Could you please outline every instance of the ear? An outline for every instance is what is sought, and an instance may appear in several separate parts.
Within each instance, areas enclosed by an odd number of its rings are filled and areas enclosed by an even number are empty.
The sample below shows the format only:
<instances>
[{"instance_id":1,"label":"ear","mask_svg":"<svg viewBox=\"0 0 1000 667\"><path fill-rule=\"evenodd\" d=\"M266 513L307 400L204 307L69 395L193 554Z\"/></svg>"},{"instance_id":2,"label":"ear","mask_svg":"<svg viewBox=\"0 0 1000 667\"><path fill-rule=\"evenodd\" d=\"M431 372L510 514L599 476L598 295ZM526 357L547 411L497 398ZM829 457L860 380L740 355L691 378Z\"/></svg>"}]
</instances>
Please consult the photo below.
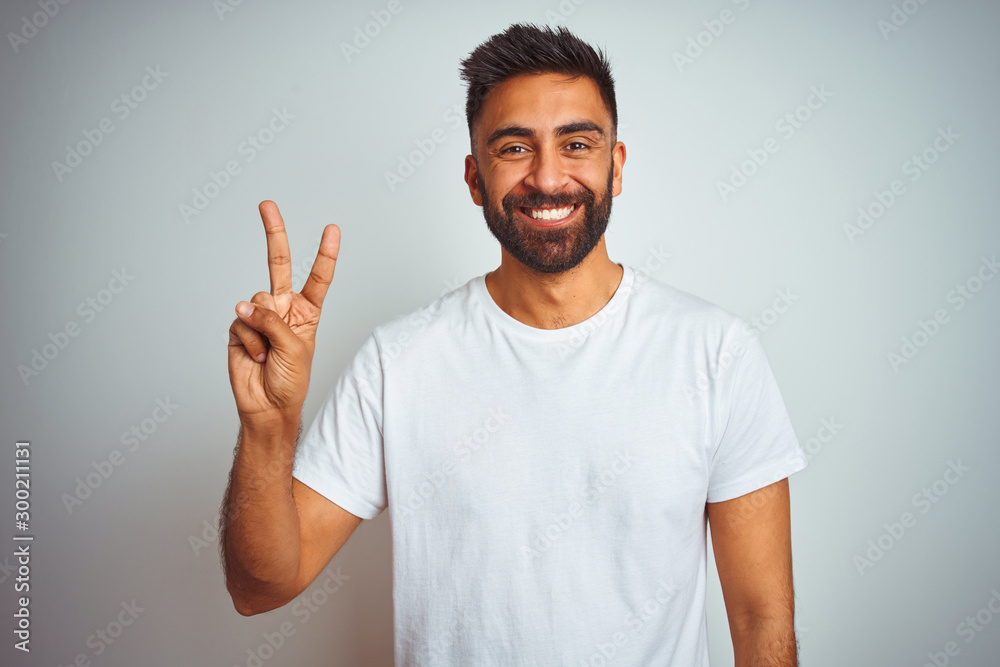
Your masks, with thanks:
<instances>
[{"instance_id":1,"label":"ear","mask_svg":"<svg viewBox=\"0 0 1000 667\"><path fill-rule=\"evenodd\" d=\"M612 149L613 164L614 166L612 196L618 196L622 190L622 172L626 157L626 149L624 143L618 141Z\"/></svg>"},{"instance_id":2,"label":"ear","mask_svg":"<svg viewBox=\"0 0 1000 667\"><path fill-rule=\"evenodd\" d=\"M467 155L465 159L465 172L464 179L470 191L470 194L474 203L479 206L483 206L482 196L477 183L478 168L475 159L472 155Z\"/></svg>"}]
</instances>

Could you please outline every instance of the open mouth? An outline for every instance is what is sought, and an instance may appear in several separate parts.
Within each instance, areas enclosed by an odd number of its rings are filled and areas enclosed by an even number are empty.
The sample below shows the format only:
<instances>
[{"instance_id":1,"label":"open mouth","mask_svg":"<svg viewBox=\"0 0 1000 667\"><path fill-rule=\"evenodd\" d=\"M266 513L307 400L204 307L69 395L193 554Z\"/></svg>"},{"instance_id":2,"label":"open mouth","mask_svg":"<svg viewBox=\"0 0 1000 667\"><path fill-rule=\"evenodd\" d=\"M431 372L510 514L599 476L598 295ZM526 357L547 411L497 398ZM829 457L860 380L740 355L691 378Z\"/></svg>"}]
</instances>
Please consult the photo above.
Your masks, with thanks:
<instances>
[{"instance_id":1,"label":"open mouth","mask_svg":"<svg viewBox=\"0 0 1000 667\"><path fill-rule=\"evenodd\" d=\"M556 208L540 208L518 207L518 211L535 225L548 227L561 224L569 220L580 206L577 204L572 204L567 206Z\"/></svg>"}]
</instances>

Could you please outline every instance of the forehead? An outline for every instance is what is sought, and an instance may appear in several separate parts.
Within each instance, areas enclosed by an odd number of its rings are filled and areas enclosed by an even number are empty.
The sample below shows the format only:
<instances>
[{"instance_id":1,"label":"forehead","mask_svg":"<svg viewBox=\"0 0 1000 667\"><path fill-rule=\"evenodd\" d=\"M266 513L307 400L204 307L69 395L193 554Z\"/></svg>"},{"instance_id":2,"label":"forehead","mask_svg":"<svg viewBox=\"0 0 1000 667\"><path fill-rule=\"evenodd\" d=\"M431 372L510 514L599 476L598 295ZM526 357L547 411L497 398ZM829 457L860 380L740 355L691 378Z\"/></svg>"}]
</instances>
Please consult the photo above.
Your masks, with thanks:
<instances>
[{"instance_id":1,"label":"forehead","mask_svg":"<svg viewBox=\"0 0 1000 667\"><path fill-rule=\"evenodd\" d=\"M598 86L591 78L585 76L569 79L565 74L545 73L541 74L522 74L508 79L491 90L485 98L481 110L479 130L480 137L487 136L494 128L505 125L516 125L542 131L564 124L568 120L589 120L608 129L611 117L602 100Z\"/></svg>"}]
</instances>

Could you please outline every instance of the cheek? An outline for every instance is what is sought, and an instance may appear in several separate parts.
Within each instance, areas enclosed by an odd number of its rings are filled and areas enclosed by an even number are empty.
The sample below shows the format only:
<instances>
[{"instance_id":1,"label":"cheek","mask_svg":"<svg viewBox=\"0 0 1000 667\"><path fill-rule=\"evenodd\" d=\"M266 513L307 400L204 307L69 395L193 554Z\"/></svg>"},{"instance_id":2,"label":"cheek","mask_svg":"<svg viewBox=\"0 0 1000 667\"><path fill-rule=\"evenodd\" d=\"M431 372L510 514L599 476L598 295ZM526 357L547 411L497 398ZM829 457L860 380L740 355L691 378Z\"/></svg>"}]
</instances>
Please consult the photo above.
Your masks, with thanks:
<instances>
[{"instance_id":1,"label":"cheek","mask_svg":"<svg viewBox=\"0 0 1000 667\"><path fill-rule=\"evenodd\" d=\"M605 189L608 181L609 169L607 165L591 162L582 162L568 166L566 172L572 179L594 191L596 193Z\"/></svg>"},{"instance_id":2,"label":"cheek","mask_svg":"<svg viewBox=\"0 0 1000 667\"><path fill-rule=\"evenodd\" d=\"M488 176L484 183L489 200L494 204L495 208L502 208L502 202L504 197L512 191L516 190L517 183L520 182L517 178L512 178L511 174L507 173L502 173L498 170L493 170Z\"/></svg>"},{"instance_id":3,"label":"cheek","mask_svg":"<svg viewBox=\"0 0 1000 667\"><path fill-rule=\"evenodd\" d=\"M524 179L528 172L521 166L509 163L495 166L489 170L487 178L487 184L491 192L509 192L518 183Z\"/></svg>"}]
</instances>

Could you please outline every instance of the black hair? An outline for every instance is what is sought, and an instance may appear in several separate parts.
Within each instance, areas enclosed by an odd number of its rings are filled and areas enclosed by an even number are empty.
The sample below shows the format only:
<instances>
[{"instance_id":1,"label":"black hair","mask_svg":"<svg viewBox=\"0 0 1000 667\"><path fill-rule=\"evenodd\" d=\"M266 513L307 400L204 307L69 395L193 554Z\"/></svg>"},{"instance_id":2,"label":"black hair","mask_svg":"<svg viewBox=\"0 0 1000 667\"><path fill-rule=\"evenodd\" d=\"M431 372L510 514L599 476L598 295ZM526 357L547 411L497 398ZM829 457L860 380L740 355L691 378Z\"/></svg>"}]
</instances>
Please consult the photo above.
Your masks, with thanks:
<instances>
[{"instance_id":1,"label":"black hair","mask_svg":"<svg viewBox=\"0 0 1000 667\"><path fill-rule=\"evenodd\" d=\"M585 75L595 82L612 119L612 135L616 137L618 121L614 84L609 61L604 51L595 49L562 26L540 28L533 24L513 24L503 32L496 34L480 45L461 63L460 76L468 84L466 112L470 135L475 150L473 129L480 116L483 102L490 90L509 78L523 74L557 73L567 75L571 80Z\"/></svg>"}]
</instances>

